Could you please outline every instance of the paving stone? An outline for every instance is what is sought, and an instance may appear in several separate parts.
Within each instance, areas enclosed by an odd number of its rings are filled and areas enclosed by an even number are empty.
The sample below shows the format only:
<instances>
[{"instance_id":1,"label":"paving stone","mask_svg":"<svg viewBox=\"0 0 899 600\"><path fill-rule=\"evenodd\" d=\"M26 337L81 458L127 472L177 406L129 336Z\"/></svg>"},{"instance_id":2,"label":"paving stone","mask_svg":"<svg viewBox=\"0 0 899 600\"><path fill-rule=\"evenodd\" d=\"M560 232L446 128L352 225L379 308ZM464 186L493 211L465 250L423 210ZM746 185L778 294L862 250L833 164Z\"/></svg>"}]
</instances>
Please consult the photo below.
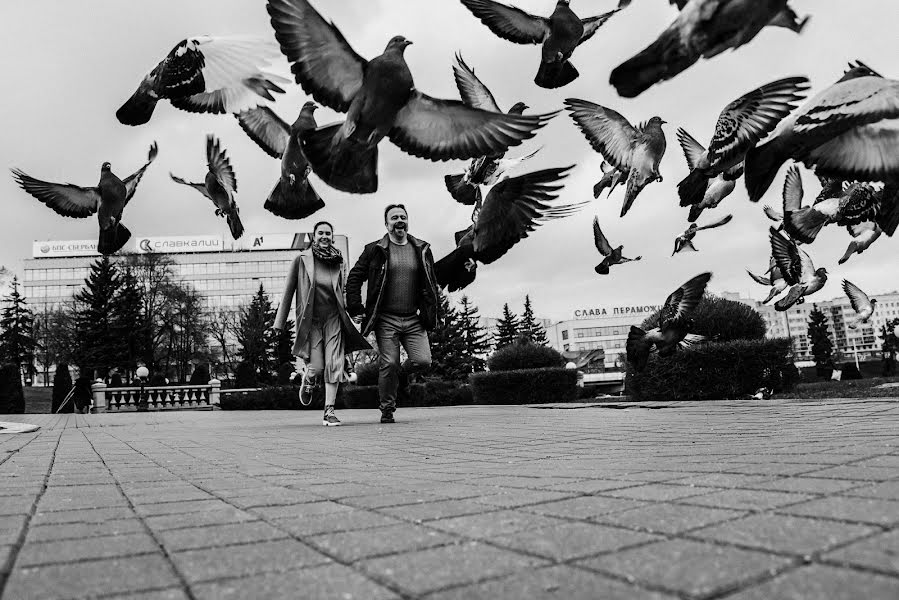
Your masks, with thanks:
<instances>
[{"instance_id":1,"label":"paving stone","mask_svg":"<svg viewBox=\"0 0 899 600\"><path fill-rule=\"evenodd\" d=\"M59 511L41 512L39 509L35 514L31 522L32 526L51 524L78 523L101 523L109 520L134 518L136 516L128 507L116 507L114 508L103 508Z\"/></svg>"},{"instance_id":2,"label":"paving stone","mask_svg":"<svg viewBox=\"0 0 899 600\"><path fill-rule=\"evenodd\" d=\"M399 492L395 493L367 496L360 496L343 499L345 503L359 508L379 508L396 507L428 503L441 500L447 500L446 498L436 497L429 494L414 492Z\"/></svg>"},{"instance_id":3,"label":"paving stone","mask_svg":"<svg viewBox=\"0 0 899 600\"><path fill-rule=\"evenodd\" d=\"M808 499L808 495L779 492L773 492L762 490L752 490L730 489L681 500L681 502L698 505L739 510L764 510L795 503Z\"/></svg>"},{"instance_id":4,"label":"paving stone","mask_svg":"<svg viewBox=\"0 0 899 600\"><path fill-rule=\"evenodd\" d=\"M28 515L7 515L0 518L0 544L12 544L17 542L28 520Z\"/></svg>"},{"instance_id":5,"label":"paving stone","mask_svg":"<svg viewBox=\"0 0 899 600\"><path fill-rule=\"evenodd\" d=\"M491 537L489 541L496 545L552 559L556 561L564 561L619 549L661 539L657 536L628 530L586 523L571 523L563 525L528 530L509 535Z\"/></svg>"},{"instance_id":6,"label":"paving stone","mask_svg":"<svg viewBox=\"0 0 899 600\"><path fill-rule=\"evenodd\" d=\"M233 508L230 504L218 499L185 501L150 504L135 506L135 511L139 514L145 517L152 516L176 514L181 514L193 512L205 512Z\"/></svg>"},{"instance_id":7,"label":"paving stone","mask_svg":"<svg viewBox=\"0 0 899 600\"><path fill-rule=\"evenodd\" d=\"M11 569L14 552L14 546L4 544L0 546L0 574L7 573Z\"/></svg>"},{"instance_id":8,"label":"paving stone","mask_svg":"<svg viewBox=\"0 0 899 600\"><path fill-rule=\"evenodd\" d=\"M657 533L674 534L710 524L733 519L745 515L745 512L739 511L666 503L658 503L620 512L600 516L595 519L597 522Z\"/></svg>"},{"instance_id":9,"label":"paving stone","mask_svg":"<svg viewBox=\"0 0 899 600\"><path fill-rule=\"evenodd\" d=\"M222 600L251 598L255 600L273 600L298 597L298 591L302 591L302 600L397 600L401 596L350 569L341 565L328 565L281 573L272 573L191 586L195 597L199 600Z\"/></svg>"},{"instance_id":10,"label":"paving stone","mask_svg":"<svg viewBox=\"0 0 899 600\"><path fill-rule=\"evenodd\" d=\"M861 484L855 481L809 477L790 477L749 484L743 487L750 489L790 492L809 494L828 494L856 488Z\"/></svg>"},{"instance_id":11,"label":"paving stone","mask_svg":"<svg viewBox=\"0 0 899 600\"><path fill-rule=\"evenodd\" d=\"M899 523L899 501L873 499L857 497L832 496L827 498L812 501L784 508L778 511L799 515L837 519L884 525L890 525Z\"/></svg>"},{"instance_id":12,"label":"paving stone","mask_svg":"<svg viewBox=\"0 0 899 600\"><path fill-rule=\"evenodd\" d=\"M134 533L146 531L143 524L139 519L116 519L97 523L76 523L50 524L31 527L28 533L27 542L44 542L54 540L77 539Z\"/></svg>"},{"instance_id":13,"label":"paving stone","mask_svg":"<svg viewBox=\"0 0 899 600\"><path fill-rule=\"evenodd\" d=\"M844 492L843 495L854 496L859 496L873 498L877 498L885 500L899 500L899 481L890 481L871 485L863 485Z\"/></svg>"},{"instance_id":14,"label":"paving stone","mask_svg":"<svg viewBox=\"0 0 899 600\"><path fill-rule=\"evenodd\" d=\"M481 503L471 500L465 499L461 500L446 500L424 503L416 505L410 505L386 508L381 509L380 512L398 517L405 520L417 521L427 521L469 514L475 514L489 511L494 509Z\"/></svg>"},{"instance_id":15,"label":"paving stone","mask_svg":"<svg viewBox=\"0 0 899 600\"><path fill-rule=\"evenodd\" d=\"M817 565L810 565L779 576L771 580L726 597L729 600L837 600L895 600L899 595L899 579L874 574Z\"/></svg>"},{"instance_id":16,"label":"paving stone","mask_svg":"<svg viewBox=\"0 0 899 600\"><path fill-rule=\"evenodd\" d=\"M111 594L179 586L179 582L170 565L160 553L126 558L106 558L99 560L17 569L10 574L3 596L12 599L37 598L48 600L60 598L91 597L103 594Z\"/></svg>"},{"instance_id":17,"label":"paving stone","mask_svg":"<svg viewBox=\"0 0 899 600\"><path fill-rule=\"evenodd\" d=\"M145 521L148 527L155 532L168 530L211 525L220 525L254 521L260 519L256 515L232 507L228 507L204 512L195 512L180 514L172 514L146 517Z\"/></svg>"},{"instance_id":18,"label":"paving stone","mask_svg":"<svg viewBox=\"0 0 899 600\"><path fill-rule=\"evenodd\" d=\"M313 546L336 556L342 561L350 562L369 557L423 549L455 542L455 538L424 527L408 524L402 524L357 531L321 535L313 537L308 540Z\"/></svg>"},{"instance_id":19,"label":"paving stone","mask_svg":"<svg viewBox=\"0 0 899 600\"><path fill-rule=\"evenodd\" d=\"M771 514L761 514L689 532L690 536L773 551L805 555L824 551L834 546L868 535L877 530L868 526L842 523L817 519Z\"/></svg>"},{"instance_id":20,"label":"paving stone","mask_svg":"<svg viewBox=\"0 0 899 600\"><path fill-rule=\"evenodd\" d=\"M228 577L238 577L260 573L284 571L331 562L331 559L300 542L288 539L282 540L243 544L172 553L171 558L179 570L190 583Z\"/></svg>"},{"instance_id":21,"label":"paving stone","mask_svg":"<svg viewBox=\"0 0 899 600\"><path fill-rule=\"evenodd\" d=\"M56 540L45 542L28 542L21 548L16 564L24 567L37 565L72 562L80 560L125 556L158 552L159 548L155 541L146 533L129 533L120 535L93 537L80 539Z\"/></svg>"},{"instance_id":22,"label":"paving stone","mask_svg":"<svg viewBox=\"0 0 899 600\"><path fill-rule=\"evenodd\" d=\"M350 506L329 501L306 503L280 506L269 506L255 507L249 510L251 513L266 518L278 519L279 518L295 518L319 516L357 510Z\"/></svg>"},{"instance_id":23,"label":"paving stone","mask_svg":"<svg viewBox=\"0 0 899 600\"><path fill-rule=\"evenodd\" d=\"M504 510L493 512L449 518L428 522L428 527L471 538L483 539L554 525L564 525L567 521L553 517L549 517L517 510Z\"/></svg>"},{"instance_id":24,"label":"paving stone","mask_svg":"<svg viewBox=\"0 0 899 600\"><path fill-rule=\"evenodd\" d=\"M717 488L711 487L684 485L652 484L602 492L602 495L640 500L653 501L665 501L702 495L717 491Z\"/></svg>"},{"instance_id":25,"label":"paving stone","mask_svg":"<svg viewBox=\"0 0 899 600\"><path fill-rule=\"evenodd\" d=\"M280 518L272 521L278 526L294 535L303 537L319 534L358 530L391 525L401 523L401 520L394 517L369 511L355 509L339 513L310 517Z\"/></svg>"},{"instance_id":26,"label":"paving stone","mask_svg":"<svg viewBox=\"0 0 899 600\"><path fill-rule=\"evenodd\" d=\"M599 598L603 600L675 600L677 597L645 590L611 579L600 574L565 566L553 566L533 570L482 583L474 584L428 595L426 600L494 600L498 598L545 600L595 600Z\"/></svg>"},{"instance_id":27,"label":"paving stone","mask_svg":"<svg viewBox=\"0 0 899 600\"><path fill-rule=\"evenodd\" d=\"M183 589L177 588L168 588L170 589L131 593L125 594L118 594L110 596L103 596L103 600L188 600L189 597Z\"/></svg>"},{"instance_id":28,"label":"paving stone","mask_svg":"<svg viewBox=\"0 0 899 600\"><path fill-rule=\"evenodd\" d=\"M203 548L253 542L273 540L287 537L286 533L266 523L259 521L167 530L157 532L160 541L168 552L172 552L196 548Z\"/></svg>"},{"instance_id":29,"label":"paving stone","mask_svg":"<svg viewBox=\"0 0 899 600\"><path fill-rule=\"evenodd\" d=\"M788 566L792 560L764 553L685 540L665 541L615 553L578 561L578 565L670 590L675 592L697 596L711 594L753 579L771 570Z\"/></svg>"},{"instance_id":30,"label":"paving stone","mask_svg":"<svg viewBox=\"0 0 899 600\"><path fill-rule=\"evenodd\" d=\"M25 495L5 496L0 496L0 517L16 515L30 514L37 496L34 494L29 494Z\"/></svg>"},{"instance_id":31,"label":"paving stone","mask_svg":"<svg viewBox=\"0 0 899 600\"><path fill-rule=\"evenodd\" d=\"M357 564L361 569L382 580L389 581L411 594L421 594L454 585L460 585L491 577L496 577L545 564L542 560L495 548L474 542L449 546L361 561Z\"/></svg>"},{"instance_id":32,"label":"paving stone","mask_svg":"<svg viewBox=\"0 0 899 600\"><path fill-rule=\"evenodd\" d=\"M592 480L562 483L553 485L548 489L564 492L571 492L588 494L592 494L609 490L620 489L624 489L630 487L636 487L641 484L633 481L623 481L611 479L603 479L601 480Z\"/></svg>"},{"instance_id":33,"label":"paving stone","mask_svg":"<svg viewBox=\"0 0 899 600\"><path fill-rule=\"evenodd\" d=\"M512 508L570 497L574 494L564 492L560 492L537 490L510 490L500 493L472 498L475 502L495 507L508 508Z\"/></svg>"},{"instance_id":34,"label":"paving stone","mask_svg":"<svg viewBox=\"0 0 899 600\"><path fill-rule=\"evenodd\" d=\"M899 575L899 530L893 530L854 543L824 555L825 560L874 569L894 575Z\"/></svg>"},{"instance_id":35,"label":"paving stone","mask_svg":"<svg viewBox=\"0 0 899 600\"><path fill-rule=\"evenodd\" d=\"M854 464L837 466L813 472L811 475L818 477L864 481L881 481L888 480L895 476L895 468L885 467L867 467L861 464L853 463Z\"/></svg>"},{"instance_id":36,"label":"paving stone","mask_svg":"<svg viewBox=\"0 0 899 600\"><path fill-rule=\"evenodd\" d=\"M553 516L581 519L591 519L607 514L647 505L648 503L634 500L591 496L584 496L571 499L524 507L520 510Z\"/></svg>"}]
</instances>

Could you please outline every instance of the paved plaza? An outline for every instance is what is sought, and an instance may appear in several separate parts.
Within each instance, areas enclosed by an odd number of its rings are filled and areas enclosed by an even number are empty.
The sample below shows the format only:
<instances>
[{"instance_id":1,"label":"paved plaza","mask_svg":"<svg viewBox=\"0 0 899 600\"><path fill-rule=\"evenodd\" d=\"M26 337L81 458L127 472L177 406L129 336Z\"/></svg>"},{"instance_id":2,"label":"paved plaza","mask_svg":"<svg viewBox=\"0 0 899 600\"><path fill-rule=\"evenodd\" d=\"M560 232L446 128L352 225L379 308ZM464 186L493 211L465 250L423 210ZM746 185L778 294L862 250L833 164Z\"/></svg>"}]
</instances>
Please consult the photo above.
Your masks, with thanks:
<instances>
[{"instance_id":1,"label":"paved plaza","mask_svg":"<svg viewBox=\"0 0 899 600\"><path fill-rule=\"evenodd\" d=\"M25 421L42 426L34 433L0 434L0 597L4 600L65 598L202 599L241 598L412 599L442 600L475 598L813 600L899 599L899 400L755 401L597 406L588 404L399 409L395 425L378 424L378 411L341 411L342 428L323 428L319 411L125 413L121 414L0 416L0 421Z\"/></svg>"}]
</instances>

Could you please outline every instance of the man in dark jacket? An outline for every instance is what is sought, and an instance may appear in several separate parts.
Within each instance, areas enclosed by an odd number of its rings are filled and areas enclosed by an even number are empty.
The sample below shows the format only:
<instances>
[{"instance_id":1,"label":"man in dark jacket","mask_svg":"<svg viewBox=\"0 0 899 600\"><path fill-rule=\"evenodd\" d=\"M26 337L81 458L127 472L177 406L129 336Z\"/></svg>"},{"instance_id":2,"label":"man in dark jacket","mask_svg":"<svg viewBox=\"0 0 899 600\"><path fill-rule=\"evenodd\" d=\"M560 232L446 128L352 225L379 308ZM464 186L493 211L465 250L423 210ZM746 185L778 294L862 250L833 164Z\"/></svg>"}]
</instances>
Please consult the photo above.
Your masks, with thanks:
<instances>
[{"instance_id":1,"label":"man in dark jacket","mask_svg":"<svg viewBox=\"0 0 899 600\"><path fill-rule=\"evenodd\" d=\"M406 351L412 368L421 369L430 366L431 355L427 331L434 329L437 319L438 299L433 257L428 243L408 234L408 213L402 204L391 204L384 211L387 233L381 240L367 244L354 267L349 272L346 285L347 309L356 322L361 322L363 337L375 330L379 352L379 392L382 423L393 423L399 379L400 357L400 343ZM367 281L366 301L363 306L361 294L362 283Z\"/></svg>"}]
</instances>

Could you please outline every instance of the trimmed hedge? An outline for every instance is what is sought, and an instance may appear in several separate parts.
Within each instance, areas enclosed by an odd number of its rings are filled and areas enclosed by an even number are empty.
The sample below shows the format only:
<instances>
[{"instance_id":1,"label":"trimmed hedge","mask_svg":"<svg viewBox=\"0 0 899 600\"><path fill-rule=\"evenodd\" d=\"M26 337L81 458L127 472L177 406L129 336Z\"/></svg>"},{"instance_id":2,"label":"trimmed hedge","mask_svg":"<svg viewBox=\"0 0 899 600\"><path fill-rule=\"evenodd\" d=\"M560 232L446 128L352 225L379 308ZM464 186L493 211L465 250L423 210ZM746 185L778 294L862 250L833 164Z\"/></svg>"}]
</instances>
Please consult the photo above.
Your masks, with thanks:
<instances>
[{"instance_id":1,"label":"trimmed hedge","mask_svg":"<svg viewBox=\"0 0 899 600\"><path fill-rule=\"evenodd\" d=\"M25 414L25 402L19 365L8 363L0 366L0 414Z\"/></svg>"},{"instance_id":2,"label":"trimmed hedge","mask_svg":"<svg viewBox=\"0 0 899 600\"><path fill-rule=\"evenodd\" d=\"M534 404L552 402L572 402L578 399L577 374L576 369L566 369L562 367L525 369L503 371L491 371L472 374L469 378L474 404Z\"/></svg>"},{"instance_id":3,"label":"trimmed hedge","mask_svg":"<svg viewBox=\"0 0 899 600\"><path fill-rule=\"evenodd\" d=\"M656 352L652 354L645 370L639 374L629 368L625 384L628 395L634 400L697 400L745 398L764 386L778 392L791 389L798 379L799 374L790 356L790 339L738 340L726 342L708 342L687 350L678 350L672 357L660 358Z\"/></svg>"},{"instance_id":4,"label":"trimmed hedge","mask_svg":"<svg viewBox=\"0 0 899 600\"><path fill-rule=\"evenodd\" d=\"M562 367L565 363L564 357L556 350L552 348L535 344L531 342L517 343L497 349L488 359L487 364L492 372L525 369L535 369L557 367Z\"/></svg>"}]
</instances>

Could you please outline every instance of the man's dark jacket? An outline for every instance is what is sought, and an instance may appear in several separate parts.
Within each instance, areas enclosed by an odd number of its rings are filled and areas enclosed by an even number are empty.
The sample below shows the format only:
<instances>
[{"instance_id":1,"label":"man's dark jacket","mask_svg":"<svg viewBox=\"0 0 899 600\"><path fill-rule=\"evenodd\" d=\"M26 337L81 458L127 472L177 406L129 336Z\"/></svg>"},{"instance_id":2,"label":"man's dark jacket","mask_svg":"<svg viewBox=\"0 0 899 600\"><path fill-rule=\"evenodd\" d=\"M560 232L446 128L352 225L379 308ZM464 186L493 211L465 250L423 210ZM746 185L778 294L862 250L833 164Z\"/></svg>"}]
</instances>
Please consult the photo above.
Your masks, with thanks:
<instances>
[{"instance_id":1,"label":"man's dark jacket","mask_svg":"<svg viewBox=\"0 0 899 600\"><path fill-rule=\"evenodd\" d=\"M378 316L378 311L386 275L390 240L388 234L380 240L366 245L357 262L349 272L346 283L347 310L351 316L364 315L362 323L362 336L368 335L373 328ZM417 294L416 303L421 324L427 330L435 329L437 321L438 296L433 256L428 243L407 234L408 243L412 244L423 270L420 289ZM361 296L361 288L364 281L368 281L366 302L363 308Z\"/></svg>"}]
</instances>

